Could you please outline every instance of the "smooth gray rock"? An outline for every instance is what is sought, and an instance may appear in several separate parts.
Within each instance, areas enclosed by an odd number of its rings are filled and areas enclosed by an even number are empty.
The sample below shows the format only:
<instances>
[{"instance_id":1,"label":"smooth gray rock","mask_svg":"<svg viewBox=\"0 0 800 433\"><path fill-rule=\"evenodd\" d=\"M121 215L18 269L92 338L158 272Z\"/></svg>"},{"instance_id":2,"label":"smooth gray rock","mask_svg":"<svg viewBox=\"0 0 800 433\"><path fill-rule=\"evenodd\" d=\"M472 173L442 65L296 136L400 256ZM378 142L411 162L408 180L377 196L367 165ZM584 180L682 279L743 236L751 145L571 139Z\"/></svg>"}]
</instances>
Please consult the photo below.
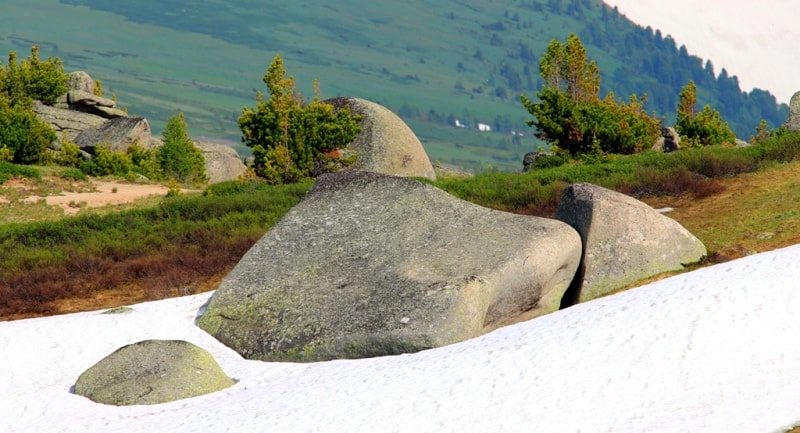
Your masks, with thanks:
<instances>
[{"instance_id":1,"label":"smooth gray rock","mask_svg":"<svg viewBox=\"0 0 800 433\"><path fill-rule=\"evenodd\" d=\"M247 167L243 163L235 149L227 145L209 142L200 141L196 141L195 146L202 152L205 162L206 175L209 183L217 183L226 181L239 179L247 171Z\"/></svg>"},{"instance_id":2,"label":"smooth gray rock","mask_svg":"<svg viewBox=\"0 0 800 433\"><path fill-rule=\"evenodd\" d=\"M347 171L321 176L308 195L254 246L222 283L197 321L199 326L246 358L279 361L311 361L379 356L413 352L466 340L501 326L555 311L579 264L581 249L579 236L570 226L555 220L511 214L484 208L458 199L438 189L414 180L365 172Z\"/></svg>"},{"instance_id":3,"label":"smooth gray rock","mask_svg":"<svg viewBox=\"0 0 800 433\"><path fill-rule=\"evenodd\" d=\"M101 126L107 120L102 117L82 112L52 107L46 105L36 101L33 108L38 118L53 128L56 132L59 139L65 136L69 141L74 141L78 135L83 131Z\"/></svg>"},{"instance_id":4,"label":"smooth gray rock","mask_svg":"<svg viewBox=\"0 0 800 433\"><path fill-rule=\"evenodd\" d=\"M795 93L792 97L790 101L789 108L789 116L785 124L786 128L792 131L800 131L800 91Z\"/></svg>"},{"instance_id":5,"label":"smooth gray rock","mask_svg":"<svg viewBox=\"0 0 800 433\"><path fill-rule=\"evenodd\" d=\"M95 92L95 82L89 74L83 71L76 71L69 74L68 83L68 90L73 90L86 92L92 94Z\"/></svg>"},{"instance_id":6,"label":"smooth gray rock","mask_svg":"<svg viewBox=\"0 0 800 433\"><path fill-rule=\"evenodd\" d=\"M72 105L96 106L112 108L116 108L116 102L110 99L98 96L88 92L76 90L72 90L67 93L67 102Z\"/></svg>"},{"instance_id":7,"label":"smooth gray rock","mask_svg":"<svg viewBox=\"0 0 800 433\"><path fill-rule=\"evenodd\" d=\"M338 109L346 107L353 113L363 116L360 122L361 131L354 141L348 145L347 150L354 152L357 158L351 168L355 170L367 171L397 176L420 177L435 179L436 175L430 160L418 138L403 120L387 108L373 102L358 98L342 97L324 101L333 105Z\"/></svg>"},{"instance_id":8,"label":"smooth gray rock","mask_svg":"<svg viewBox=\"0 0 800 433\"><path fill-rule=\"evenodd\" d=\"M80 375L75 385L75 393L86 397L95 402L112 405L146 405L163 403L215 392L232 386L235 382L225 374L211 355L206 351L189 342L177 340L147 340L123 347L103 359Z\"/></svg>"},{"instance_id":9,"label":"smooth gray rock","mask_svg":"<svg viewBox=\"0 0 800 433\"><path fill-rule=\"evenodd\" d=\"M151 132L149 124L146 119L139 117L122 117L113 119L107 121L100 126L82 131L75 139L76 144L86 151L92 152L96 146L102 145L106 145L113 151L125 152L134 143L146 148L150 148L151 138Z\"/></svg>"},{"instance_id":10,"label":"smooth gray rock","mask_svg":"<svg viewBox=\"0 0 800 433\"><path fill-rule=\"evenodd\" d=\"M706 255L706 248L699 240L677 222L661 214L646 204L623 194L590 184L582 183L572 185L565 189L556 213L556 218L572 226L580 233L584 251L580 269L566 303L583 302L609 294L639 280L665 272L683 269L684 265L696 262Z\"/></svg>"}]
</instances>

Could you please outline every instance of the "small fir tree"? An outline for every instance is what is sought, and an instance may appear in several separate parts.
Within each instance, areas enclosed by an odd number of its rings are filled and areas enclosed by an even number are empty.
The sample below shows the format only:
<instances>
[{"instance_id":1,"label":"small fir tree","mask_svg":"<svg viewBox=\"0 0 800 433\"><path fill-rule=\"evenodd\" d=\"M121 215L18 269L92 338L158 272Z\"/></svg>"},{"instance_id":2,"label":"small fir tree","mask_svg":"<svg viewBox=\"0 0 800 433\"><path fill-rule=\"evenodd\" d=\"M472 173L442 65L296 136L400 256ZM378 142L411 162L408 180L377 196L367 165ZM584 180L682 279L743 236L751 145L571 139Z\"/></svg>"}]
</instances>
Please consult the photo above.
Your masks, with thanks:
<instances>
[{"instance_id":1,"label":"small fir tree","mask_svg":"<svg viewBox=\"0 0 800 433\"><path fill-rule=\"evenodd\" d=\"M158 151L158 158L162 173L166 178L175 180L179 182L193 184L206 182L205 169L205 162L202 154L199 149L195 147L193 142L189 136L185 118L182 112L168 119L163 135L163 145Z\"/></svg>"}]
</instances>

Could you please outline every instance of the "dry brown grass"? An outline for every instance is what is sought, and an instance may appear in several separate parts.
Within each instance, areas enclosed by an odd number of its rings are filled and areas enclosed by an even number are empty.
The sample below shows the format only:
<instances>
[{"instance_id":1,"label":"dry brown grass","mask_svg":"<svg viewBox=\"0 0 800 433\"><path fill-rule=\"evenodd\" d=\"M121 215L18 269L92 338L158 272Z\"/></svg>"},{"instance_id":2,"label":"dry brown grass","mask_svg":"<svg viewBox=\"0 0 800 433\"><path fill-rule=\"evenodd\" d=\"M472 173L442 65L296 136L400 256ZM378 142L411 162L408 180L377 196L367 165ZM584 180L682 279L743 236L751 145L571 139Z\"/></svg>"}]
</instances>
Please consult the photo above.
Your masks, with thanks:
<instances>
[{"instance_id":1,"label":"dry brown grass","mask_svg":"<svg viewBox=\"0 0 800 433\"><path fill-rule=\"evenodd\" d=\"M148 255L119 259L91 257L74 259L63 265L34 270L13 277L0 282L0 320L10 320L107 308L146 301L193 294L215 289L224 275L228 273L258 238L246 237L216 248L201 251L195 248L186 248L167 251L156 251Z\"/></svg>"}]
</instances>

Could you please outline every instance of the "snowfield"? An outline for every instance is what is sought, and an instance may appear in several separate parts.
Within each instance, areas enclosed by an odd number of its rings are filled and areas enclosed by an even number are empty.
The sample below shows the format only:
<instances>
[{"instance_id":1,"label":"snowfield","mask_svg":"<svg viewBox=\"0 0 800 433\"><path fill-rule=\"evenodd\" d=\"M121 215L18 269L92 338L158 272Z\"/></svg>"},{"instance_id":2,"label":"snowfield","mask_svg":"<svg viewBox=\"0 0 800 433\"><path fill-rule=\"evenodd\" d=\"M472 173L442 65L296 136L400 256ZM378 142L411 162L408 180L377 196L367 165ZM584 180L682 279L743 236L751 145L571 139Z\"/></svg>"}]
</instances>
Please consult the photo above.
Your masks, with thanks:
<instances>
[{"instance_id":1,"label":"snowfield","mask_svg":"<svg viewBox=\"0 0 800 433\"><path fill-rule=\"evenodd\" d=\"M780 432L800 421L800 245L695 271L499 330L467 342L410 355L308 364L268 363L244 360L192 324L210 293L137 305L130 314L101 314L94 312L0 323L0 432L415 432ZM101 405L69 392L80 373L119 347L145 339L185 339L210 351L228 374L240 382L219 393L159 405L119 407Z\"/></svg>"}]
</instances>

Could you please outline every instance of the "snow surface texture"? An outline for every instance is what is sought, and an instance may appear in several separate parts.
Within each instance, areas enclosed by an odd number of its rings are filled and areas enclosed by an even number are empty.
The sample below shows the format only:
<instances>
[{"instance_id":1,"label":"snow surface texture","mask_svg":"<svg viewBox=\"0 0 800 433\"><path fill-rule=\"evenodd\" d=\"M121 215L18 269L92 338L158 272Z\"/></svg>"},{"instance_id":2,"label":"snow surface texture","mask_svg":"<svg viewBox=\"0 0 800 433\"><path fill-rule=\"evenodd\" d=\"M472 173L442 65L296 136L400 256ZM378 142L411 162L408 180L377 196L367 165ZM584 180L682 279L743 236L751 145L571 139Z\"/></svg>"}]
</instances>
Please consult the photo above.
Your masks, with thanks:
<instances>
[{"instance_id":1,"label":"snow surface texture","mask_svg":"<svg viewBox=\"0 0 800 433\"><path fill-rule=\"evenodd\" d=\"M245 360L193 325L196 314L210 294L140 304L130 314L101 314L95 312L0 323L0 432L378 432L778 432L800 420L800 245L688 273L499 330L467 342L410 355L308 364L265 363ZM152 406L113 407L101 405L68 392L81 372L119 347L144 339L186 339L210 351L229 375L240 381L231 388L209 395Z\"/></svg>"},{"instance_id":2,"label":"snow surface texture","mask_svg":"<svg viewBox=\"0 0 800 433\"><path fill-rule=\"evenodd\" d=\"M671 34L679 46L685 43L689 52L705 60L710 59L715 67L715 73L719 74L723 67L727 69L729 75L738 75L743 90L750 91L755 86L773 92L780 102L788 103L792 95L800 89L800 82L796 79L800 66L800 52L797 48L800 32L797 21L800 16L800 2L796 0L767 0L763 1L743 0L675 0L671 1L655 0L604 0L607 4L618 7L619 11L638 24L660 29L663 35Z\"/></svg>"}]
</instances>

